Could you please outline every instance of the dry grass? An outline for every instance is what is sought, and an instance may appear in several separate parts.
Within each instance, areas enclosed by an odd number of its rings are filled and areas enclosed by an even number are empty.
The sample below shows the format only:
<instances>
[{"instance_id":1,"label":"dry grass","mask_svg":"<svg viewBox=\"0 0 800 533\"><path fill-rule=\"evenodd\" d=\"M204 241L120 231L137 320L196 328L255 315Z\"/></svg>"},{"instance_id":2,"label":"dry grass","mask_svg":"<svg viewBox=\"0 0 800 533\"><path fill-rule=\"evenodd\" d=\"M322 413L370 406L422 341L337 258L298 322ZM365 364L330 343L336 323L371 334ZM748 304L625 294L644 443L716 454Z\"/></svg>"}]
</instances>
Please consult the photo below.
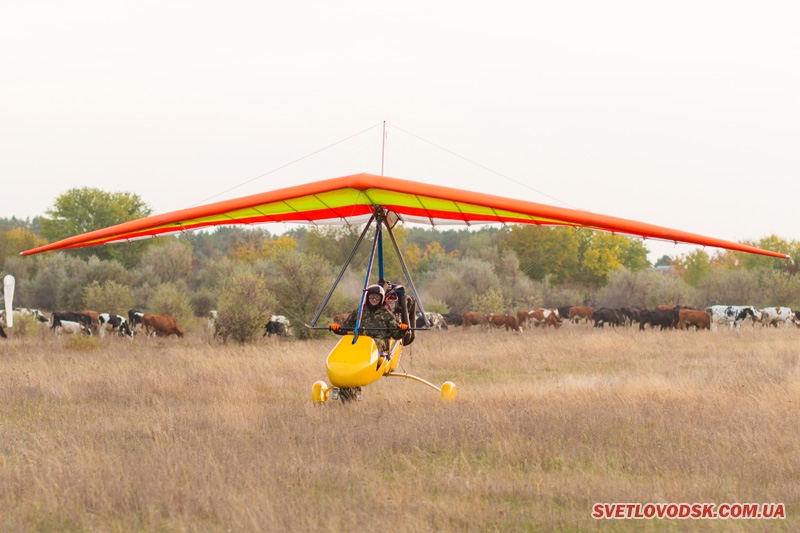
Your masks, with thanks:
<instances>
[{"instance_id":1,"label":"dry grass","mask_svg":"<svg viewBox=\"0 0 800 533\"><path fill-rule=\"evenodd\" d=\"M404 369L437 383L450 379L458 384L458 401L445 405L432 390L407 380L385 379L365 389L363 403L312 405L310 384L325 377L324 360L334 341L271 341L248 347L210 345L202 331L185 339L75 342L45 336L0 345L0 531L320 531L389 529L402 531L617 530L797 530L800 526L800 368L798 331L749 329L711 333L615 331L566 326L557 331L498 332L454 331L425 333L403 354ZM595 521L590 514L594 502L785 502L788 516L785 521Z\"/></svg>"}]
</instances>

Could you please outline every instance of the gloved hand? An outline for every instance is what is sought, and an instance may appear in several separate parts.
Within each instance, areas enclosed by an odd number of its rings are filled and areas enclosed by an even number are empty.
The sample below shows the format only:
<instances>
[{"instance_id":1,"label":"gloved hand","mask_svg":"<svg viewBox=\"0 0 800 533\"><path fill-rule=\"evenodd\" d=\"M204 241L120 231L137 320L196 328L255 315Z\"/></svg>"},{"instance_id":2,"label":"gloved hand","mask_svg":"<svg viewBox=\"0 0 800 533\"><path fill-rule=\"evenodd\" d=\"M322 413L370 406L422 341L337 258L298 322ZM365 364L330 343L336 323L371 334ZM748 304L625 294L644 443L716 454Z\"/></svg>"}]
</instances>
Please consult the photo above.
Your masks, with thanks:
<instances>
[{"instance_id":1,"label":"gloved hand","mask_svg":"<svg viewBox=\"0 0 800 533\"><path fill-rule=\"evenodd\" d=\"M398 327L403 331L405 331L409 329L409 328L408 324L402 323L400 323Z\"/></svg>"},{"instance_id":2,"label":"gloved hand","mask_svg":"<svg viewBox=\"0 0 800 533\"><path fill-rule=\"evenodd\" d=\"M341 328L339 324L335 323L329 326L329 330L333 332L338 332Z\"/></svg>"}]
</instances>

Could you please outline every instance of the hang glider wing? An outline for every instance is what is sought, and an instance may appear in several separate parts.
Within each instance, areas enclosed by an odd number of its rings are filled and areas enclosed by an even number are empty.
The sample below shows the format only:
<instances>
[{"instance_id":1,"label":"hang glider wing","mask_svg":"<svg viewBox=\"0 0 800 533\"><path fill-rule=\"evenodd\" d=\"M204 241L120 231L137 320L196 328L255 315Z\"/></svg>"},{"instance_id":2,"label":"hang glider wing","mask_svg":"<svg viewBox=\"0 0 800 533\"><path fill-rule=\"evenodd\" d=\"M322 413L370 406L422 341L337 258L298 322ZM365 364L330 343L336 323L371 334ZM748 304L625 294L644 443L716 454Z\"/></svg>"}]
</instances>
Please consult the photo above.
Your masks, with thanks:
<instances>
[{"instance_id":1,"label":"hang glider wing","mask_svg":"<svg viewBox=\"0 0 800 533\"><path fill-rule=\"evenodd\" d=\"M348 224L366 221L378 205L406 221L436 225L451 224L504 223L570 226L721 248L782 258L787 255L742 244L616 217L393 178L367 174L357 174L287 188L143 218L79 235L23 252L24 255L174 234L218 225L281 222L322 224Z\"/></svg>"}]
</instances>

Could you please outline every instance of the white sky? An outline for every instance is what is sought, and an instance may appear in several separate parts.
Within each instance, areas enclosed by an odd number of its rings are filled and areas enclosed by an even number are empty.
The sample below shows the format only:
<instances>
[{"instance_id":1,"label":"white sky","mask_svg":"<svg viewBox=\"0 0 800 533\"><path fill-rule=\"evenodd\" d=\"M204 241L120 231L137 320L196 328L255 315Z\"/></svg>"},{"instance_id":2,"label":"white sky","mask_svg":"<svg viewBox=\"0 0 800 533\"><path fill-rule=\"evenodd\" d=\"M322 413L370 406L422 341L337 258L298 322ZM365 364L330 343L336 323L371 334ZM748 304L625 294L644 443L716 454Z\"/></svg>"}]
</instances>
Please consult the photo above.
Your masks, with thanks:
<instances>
[{"instance_id":1,"label":"white sky","mask_svg":"<svg viewBox=\"0 0 800 533\"><path fill-rule=\"evenodd\" d=\"M215 200L358 172L380 173L380 126L292 167L253 179L385 120L389 123L386 174L634 219L730 240L757 239L771 234L800 241L796 212L800 159L800 4L793 2L680 1L530 2L406 1L402 2L106 1L0 1L0 217L43 215L60 193L81 186L138 193L157 214ZM694 247L648 242L652 258L690 252ZM403 132L409 132L512 179L508 180L441 152Z\"/></svg>"}]
</instances>

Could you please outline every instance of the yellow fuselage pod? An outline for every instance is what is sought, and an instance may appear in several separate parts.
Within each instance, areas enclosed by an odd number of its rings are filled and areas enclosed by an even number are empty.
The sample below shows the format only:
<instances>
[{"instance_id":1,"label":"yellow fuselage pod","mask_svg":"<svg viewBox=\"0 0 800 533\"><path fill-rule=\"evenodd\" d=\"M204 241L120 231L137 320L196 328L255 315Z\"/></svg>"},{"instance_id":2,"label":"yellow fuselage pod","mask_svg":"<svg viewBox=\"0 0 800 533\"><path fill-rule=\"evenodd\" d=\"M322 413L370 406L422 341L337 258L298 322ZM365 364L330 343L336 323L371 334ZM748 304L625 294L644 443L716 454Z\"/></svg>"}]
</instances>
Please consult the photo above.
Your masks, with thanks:
<instances>
[{"instance_id":1,"label":"yellow fuselage pod","mask_svg":"<svg viewBox=\"0 0 800 533\"><path fill-rule=\"evenodd\" d=\"M380 353L379 348L371 337L361 334L353 345L353 335L345 335L330 353L327 359L327 373L332 386L343 388L361 387L373 383L388 372L396 369L402 350L402 345L400 341L390 340L391 361L387 364L384 358L379 359Z\"/></svg>"}]
</instances>

